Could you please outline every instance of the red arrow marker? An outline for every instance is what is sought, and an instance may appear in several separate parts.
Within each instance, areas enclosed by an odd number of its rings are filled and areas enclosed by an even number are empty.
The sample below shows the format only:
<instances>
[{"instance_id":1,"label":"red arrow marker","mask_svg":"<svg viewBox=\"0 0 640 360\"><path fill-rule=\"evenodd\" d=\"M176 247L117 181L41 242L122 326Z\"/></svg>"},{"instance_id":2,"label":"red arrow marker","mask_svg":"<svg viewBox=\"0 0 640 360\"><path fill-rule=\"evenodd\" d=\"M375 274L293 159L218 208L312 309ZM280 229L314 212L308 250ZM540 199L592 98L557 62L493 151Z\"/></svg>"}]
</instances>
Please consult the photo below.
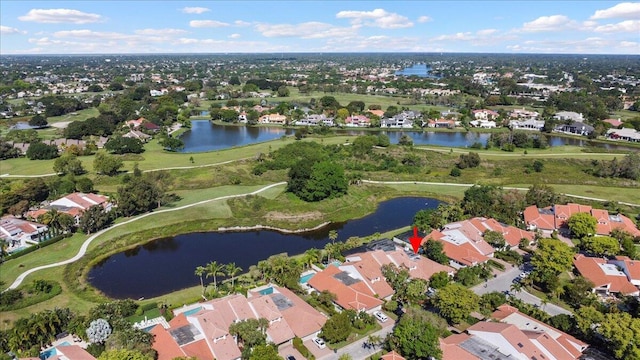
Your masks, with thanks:
<instances>
[{"instance_id":1,"label":"red arrow marker","mask_svg":"<svg viewBox=\"0 0 640 360\"><path fill-rule=\"evenodd\" d=\"M413 237L412 235L409 239L410 241L415 254L417 254L418 251L420 247L422 240L423 239L419 236L418 235L418 231L417 227L414 227L413 230Z\"/></svg>"}]
</instances>

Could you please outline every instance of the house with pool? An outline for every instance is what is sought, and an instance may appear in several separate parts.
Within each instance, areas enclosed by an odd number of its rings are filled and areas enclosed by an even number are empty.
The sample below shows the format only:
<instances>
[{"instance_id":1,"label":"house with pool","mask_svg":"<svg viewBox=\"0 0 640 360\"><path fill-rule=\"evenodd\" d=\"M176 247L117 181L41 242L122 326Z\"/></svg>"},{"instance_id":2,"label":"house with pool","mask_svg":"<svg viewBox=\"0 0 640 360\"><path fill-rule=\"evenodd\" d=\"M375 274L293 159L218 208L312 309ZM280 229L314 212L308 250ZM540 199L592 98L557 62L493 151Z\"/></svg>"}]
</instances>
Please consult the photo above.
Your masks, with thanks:
<instances>
[{"instance_id":1,"label":"house with pool","mask_svg":"<svg viewBox=\"0 0 640 360\"><path fill-rule=\"evenodd\" d=\"M155 336L153 347L158 353L158 360L168 360L178 357L194 357L207 360L233 360L241 358L241 350L235 337L229 333L230 325L244 320L265 318L270 323L266 331L267 341L275 344L280 348L290 346L294 338L298 337L305 341L309 341L319 333L327 318L288 289L271 284L249 291L246 297L239 294L235 294L174 310L175 317L168 323L168 327L156 326L149 331Z\"/></svg>"}]
</instances>

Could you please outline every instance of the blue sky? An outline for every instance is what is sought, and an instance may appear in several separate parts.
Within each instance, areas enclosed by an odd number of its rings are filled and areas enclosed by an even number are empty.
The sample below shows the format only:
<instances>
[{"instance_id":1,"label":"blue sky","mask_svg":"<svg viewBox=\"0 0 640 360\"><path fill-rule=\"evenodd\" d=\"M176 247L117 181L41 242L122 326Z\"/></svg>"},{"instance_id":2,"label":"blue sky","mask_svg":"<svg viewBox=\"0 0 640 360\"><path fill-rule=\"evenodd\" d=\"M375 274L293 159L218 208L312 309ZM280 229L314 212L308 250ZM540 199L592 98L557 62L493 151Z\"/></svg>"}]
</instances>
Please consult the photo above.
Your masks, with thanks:
<instances>
[{"instance_id":1,"label":"blue sky","mask_svg":"<svg viewBox=\"0 0 640 360\"><path fill-rule=\"evenodd\" d=\"M352 52L487 52L510 53L640 54L640 2L600 1L386 1L171 1L44 1L2 0L0 4L0 54L155 53Z\"/></svg>"}]
</instances>

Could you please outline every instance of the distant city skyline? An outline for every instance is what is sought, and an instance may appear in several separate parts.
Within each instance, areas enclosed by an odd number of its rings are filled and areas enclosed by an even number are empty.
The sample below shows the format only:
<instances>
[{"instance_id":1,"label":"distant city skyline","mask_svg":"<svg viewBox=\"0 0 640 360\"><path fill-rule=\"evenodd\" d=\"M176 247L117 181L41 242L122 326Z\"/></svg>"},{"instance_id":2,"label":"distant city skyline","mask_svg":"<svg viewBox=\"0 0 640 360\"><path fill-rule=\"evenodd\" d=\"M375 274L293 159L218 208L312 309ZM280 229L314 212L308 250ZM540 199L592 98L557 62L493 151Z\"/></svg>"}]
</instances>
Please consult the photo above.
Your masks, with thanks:
<instances>
[{"instance_id":1,"label":"distant city skyline","mask_svg":"<svg viewBox=\"0 0 640 360\"><path fill-rule=\"evenodd\" d=\"M0 54L86 54L221 53L442 52L502 53L640 54L640 2L598 1L306 1L34 1L1 0L0 5Z\"/></svg>"}]
</instances>

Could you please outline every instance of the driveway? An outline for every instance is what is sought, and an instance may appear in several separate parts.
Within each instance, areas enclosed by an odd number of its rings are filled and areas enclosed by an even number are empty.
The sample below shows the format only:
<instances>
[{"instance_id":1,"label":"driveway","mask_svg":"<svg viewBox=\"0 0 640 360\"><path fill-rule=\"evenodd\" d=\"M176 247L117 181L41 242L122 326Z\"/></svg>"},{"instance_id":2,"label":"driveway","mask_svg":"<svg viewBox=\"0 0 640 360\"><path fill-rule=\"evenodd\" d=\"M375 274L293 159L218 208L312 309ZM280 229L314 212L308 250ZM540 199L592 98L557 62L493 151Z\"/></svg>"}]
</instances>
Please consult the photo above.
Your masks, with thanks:
<instances>
[{"instance_id":1,"label":"driveway","mask_svg":"<svg viewBox=\"0 0 640 360\"><path fill-rule=\"evenodd\" d=\"M331 352L331 353L323 356L322 358L316 356L316 359L321 360L337 359L341 355L347 353L350 355L353 360L362 360L367 359L372 355L382 350L381 346L371 347L365 347L364 345L370 335L376 335L383 339L385 339L388 334L392 332L395 323L390 317L389 320L381 324L383 329L359 339L348 345L341 348L335 353Z\"/></svg>"},{"instance_id":2,"label":"driveway","mask_svg":"<svg viewBox=\"0 0 640 360\"><path fill-rule=\"evenodd\" d=\"M548 303L543 305L543 303L541 299L529 293L525 290L514 292L510 290L513 281L522 271L516 267L512 267L496 277L474 287L472 289L476 294L481 295L492 292L502 292L509 291L511 295L525 302L539 307L552 316L563 314L571 315L571 312L556 305Z\"/></svg>"}]
</instances>

